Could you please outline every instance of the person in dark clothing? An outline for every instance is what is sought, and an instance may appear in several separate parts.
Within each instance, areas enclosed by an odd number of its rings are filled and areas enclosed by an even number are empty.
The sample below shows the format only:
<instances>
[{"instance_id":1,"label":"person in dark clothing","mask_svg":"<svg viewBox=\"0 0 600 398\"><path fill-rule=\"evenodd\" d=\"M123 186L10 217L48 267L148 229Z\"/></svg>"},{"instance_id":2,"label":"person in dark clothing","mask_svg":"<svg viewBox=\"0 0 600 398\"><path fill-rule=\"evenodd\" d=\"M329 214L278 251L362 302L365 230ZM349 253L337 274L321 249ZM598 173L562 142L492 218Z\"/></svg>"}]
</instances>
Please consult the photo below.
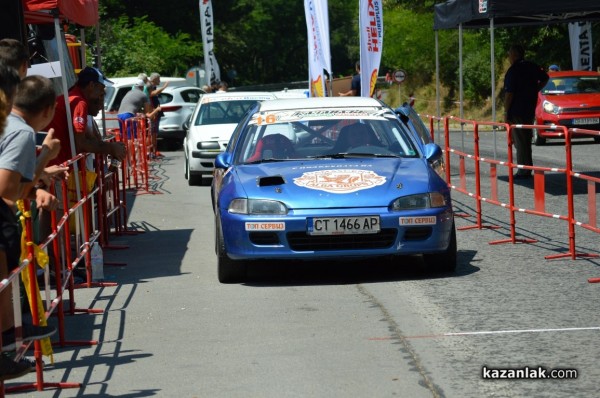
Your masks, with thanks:
<instances>
[{"instance_id":1,"label":"person in dark clothing","mask_svg":"<svg viewBox=\"0 0 600 398\"><path fill-rule=\"evenodd\" d=\"M360 61L357 61L355 65L356 74L353 77L351 81L351 88L349 91L345 92L339 92L339 96L361 96L361 90L360 67Z\"/></svg>"},{"instance_id":2,"label":"person in dark clothing","mask_svg":"<svg viewBox=\"0 0 600 398\"><path fill-rule=\"evenodd\" d=\"M534 122L538 93L548 81L549 77L542 67L524 59L524 48L519 45L512 45L508 53L511 65L505 75L504 82L504 96L505 122L511 124L530 124ZM511 135L516 151L518 165L532 166L532 129L512 128ZM522 169L515 173L515 178L531 178L531 170Z\"/></svg>"}]
</instances>

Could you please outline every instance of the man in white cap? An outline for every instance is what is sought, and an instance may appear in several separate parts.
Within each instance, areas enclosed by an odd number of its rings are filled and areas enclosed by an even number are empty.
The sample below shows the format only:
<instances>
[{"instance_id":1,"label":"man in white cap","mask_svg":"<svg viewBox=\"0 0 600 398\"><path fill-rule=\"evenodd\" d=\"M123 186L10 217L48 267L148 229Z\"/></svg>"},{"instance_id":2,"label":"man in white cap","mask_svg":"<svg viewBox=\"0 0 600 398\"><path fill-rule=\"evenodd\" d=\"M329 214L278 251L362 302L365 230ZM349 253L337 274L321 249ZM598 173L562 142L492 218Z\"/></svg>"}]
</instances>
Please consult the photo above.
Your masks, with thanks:
<instances>
[{"instance_id":1,"label":"man in white cap","mask_svg":"<svg viewBox=\"0 0 600 398\"><path fill-rule=\"evenodd\" d=\"M160 105L153 109L149 98L143 91L146 85L146 84L142 79L138 79L134 85L134 88L125 95L122 100L119 108L117 117L122 122L121 125L126 123L128 119L138 116L144 116L148 118L152 118L161 110ZM127 128L127 133L129 138L136 138L136 131L133 132L133 137L129 128Z\"/></svg>"}]
</instances>

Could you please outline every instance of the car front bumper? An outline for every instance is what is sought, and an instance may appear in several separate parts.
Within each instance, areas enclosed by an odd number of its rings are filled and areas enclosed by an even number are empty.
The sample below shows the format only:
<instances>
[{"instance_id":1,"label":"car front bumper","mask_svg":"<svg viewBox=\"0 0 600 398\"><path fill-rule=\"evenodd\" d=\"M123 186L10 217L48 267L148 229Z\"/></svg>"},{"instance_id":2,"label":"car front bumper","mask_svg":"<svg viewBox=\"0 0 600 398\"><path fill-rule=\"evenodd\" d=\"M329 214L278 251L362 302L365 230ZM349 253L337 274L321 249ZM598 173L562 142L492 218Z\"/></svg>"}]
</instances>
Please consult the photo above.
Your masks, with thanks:
<instances>
[{"instance_id":1,"label":"car front bumper","mask_svg":"<svg viewBox=\"0 0 600 398\"><path fill-rule=\"evenodd\" d=\"M453 225L453 211L448 208L427 209L423 211L399 212L390 213L385 209L371 209L336 210L335 217L347 217L378 214L380 218L381 231L375 234L345 235L324 235L314 236L307 233L307 217L321 217L325 214L300 212L282 217L254 216L231 214L226 211L221 214L221 222L225 247L229 257L236 260L269 259L313 259L343 257L363 257L436 253L444 251L450 242ZM400 218L433 217L437 220L434 225L423 225L401 226ZM281 230L248 230L247 223L258 225L278 225Z\"/></svg>"}]
</instances>

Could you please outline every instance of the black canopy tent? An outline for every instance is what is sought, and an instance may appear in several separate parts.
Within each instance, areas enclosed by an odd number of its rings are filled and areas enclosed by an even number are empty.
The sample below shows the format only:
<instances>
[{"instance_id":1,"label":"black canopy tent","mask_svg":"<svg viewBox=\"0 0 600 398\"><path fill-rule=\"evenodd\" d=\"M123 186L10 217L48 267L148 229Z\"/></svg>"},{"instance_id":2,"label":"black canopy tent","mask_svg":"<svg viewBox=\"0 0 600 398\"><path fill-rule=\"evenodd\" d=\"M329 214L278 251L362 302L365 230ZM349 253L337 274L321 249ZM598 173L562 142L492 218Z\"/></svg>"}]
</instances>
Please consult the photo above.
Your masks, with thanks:
<instances>
[{"instance_id":1,"label":"black canopy tent","mask_svg":"<svg viewBox=\"0 0 600 398\"><path fill-rule=\"evenodd\" d=\"M494 19L494 26L517 26L531 24L541 24L574 22L586 20L600 19L600 3L596 0L575 0L571 1L559 0L452 0L434 5L434 30L447 29L456 29L460 23L465 28L484 28L490 26L490 19Z\"/></svg>"},{"instance_id":2,"label":"black canopy tent","mask_svg":"<svg viewBox=\"0 0 600 398\"><path fill-rule=\"evenodd\" d=\"M462 28L489 28L491 45L491 90L492 98L495 98L495 78L494 27L499 26L504 27L528 25L544 25L548 24L600 20L600 2L596 0L574 0L570 1L560 0L451 0L434 5L434 23L436 54L437 115L440 116L439 84L439 62L438 31L446 29L459 29L459 68L460 116L463 117L462 33ZM495 121L495 101L492 101L492 117Z\"/></svg>"}]
</instances>

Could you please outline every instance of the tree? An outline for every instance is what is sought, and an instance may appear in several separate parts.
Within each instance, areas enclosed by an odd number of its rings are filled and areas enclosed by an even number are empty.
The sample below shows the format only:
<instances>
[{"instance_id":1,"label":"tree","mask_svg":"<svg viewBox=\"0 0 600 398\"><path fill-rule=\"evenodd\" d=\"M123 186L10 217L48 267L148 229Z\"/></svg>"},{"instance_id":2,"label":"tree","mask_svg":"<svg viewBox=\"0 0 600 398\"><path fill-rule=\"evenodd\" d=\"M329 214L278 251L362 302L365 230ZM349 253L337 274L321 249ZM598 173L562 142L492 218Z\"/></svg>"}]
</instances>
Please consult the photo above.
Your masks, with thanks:
<instances>
[{"instance_id":1,"label":"tree","mask_svg":"<svg viewBox=\"0 0 600 398\"><path fill-rule=\"evenodd\" d=\"M127 16L123 16L118 19L103 21L101 26L100 39L103 44L102 62L105 73L110 76L127 76L136 75L141 72L151 73L156 72L166 76L175 76L182 75L190 66L198 63L200 54L202 53L200 43L190 40L190 36L186 33L177 33L172 37L152 22L148 21L146 17L134 18L131 22Z\"/></svg>"}]
</instances>

